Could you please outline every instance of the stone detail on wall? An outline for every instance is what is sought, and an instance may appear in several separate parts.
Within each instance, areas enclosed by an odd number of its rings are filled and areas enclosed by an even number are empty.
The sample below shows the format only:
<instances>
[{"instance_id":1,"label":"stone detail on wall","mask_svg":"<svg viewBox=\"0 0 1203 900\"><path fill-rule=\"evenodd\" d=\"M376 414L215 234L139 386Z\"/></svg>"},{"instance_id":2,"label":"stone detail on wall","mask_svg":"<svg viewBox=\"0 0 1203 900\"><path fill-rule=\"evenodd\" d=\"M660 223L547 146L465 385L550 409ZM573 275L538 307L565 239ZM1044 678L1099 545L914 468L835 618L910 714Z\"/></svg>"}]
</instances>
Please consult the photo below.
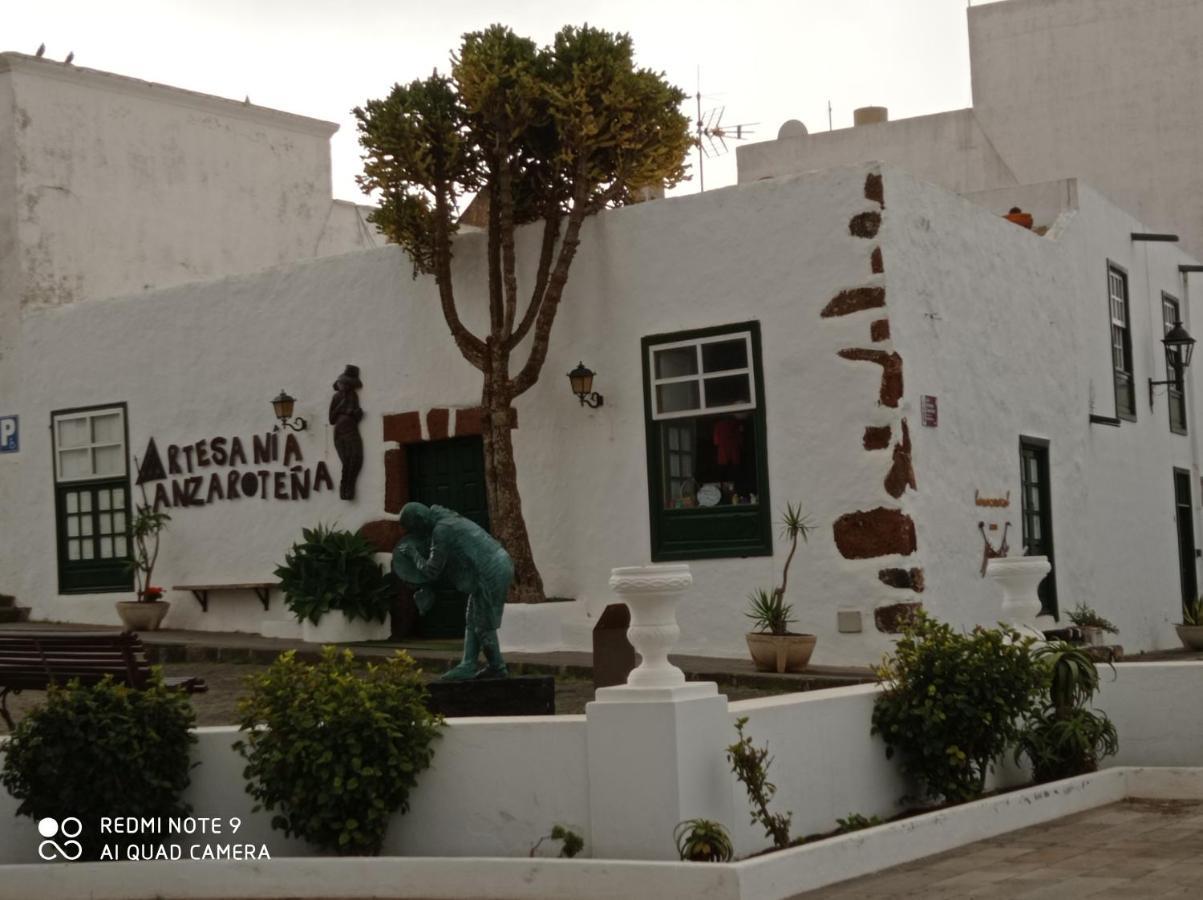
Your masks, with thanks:
<instances>
[{"instance_id":1,"label":"stone detail on wall","mask_svg":"<svg viewBox=\"0 0 1203 900\"><path fill-rule=\"evenodd\" d=\"M847 559L866 559L894 555L909 555L916 550L916 534L913 520L901 510L879 507L871 510L848 513L841 516L832 524L835 542L842 556Z\"/></svg>"},{"instance_id":2,"label":"stone detail on wall","mask_svg":"<svg viewBox=\"0 0 1203 900\"><path fill-rule=\"evenodd\" d=\"M455 410L455 436L478 435L483 434L483 410L479 407L459 408Z\"/></svg>"},{"instance_id":3,"label":"stone detail on wall","mask_svg":"<svg viewBox=\"0 0 1203 900\"><path fill-rule=\"evenodd\" d=\"M367 539L379 553L392 553L396 545L404 535L405 531L396 519L382 519L368 522L360 526L358 533Z\"/></svg>"},{"instance_id":4,"label":"stone detail on wall","mask_svg":"<svg viewBox=\"0 0 1203 900\"><path fill-rule=\"evenodd\" d=\"M865 198L877 203L884 209L884 193L883 180L880 173L869 173L866 177L864 188L864 194Z\"/></svg>"},{"instance_id":5,"label":"stone detail on wall","mask_svg":"<svg viewBox=\"0 0 1203 900\"><path fill-rule=\"evenodd\" d=\"M924 569L916 567L908 569L900 568L887 568L879 570L878 577L881 582L889 587L910 590L920 593L925 589Z\"/></svg>"},{"instance_id":6,"label":"stone detail on wall","mask_svg":"<svg viewBox=\"0 0 1203 900\"><path fill-rule=\"evenodd\" d=\"M890 634L896 634L901 632L903 626L915 616L922 608L922 604L917 602L899 603L879 607L874 610L874 618L877 629L882 632Z\"/></svg>"},{"instance_id":7,"label":"stone detail on wall","mask_svg":"<svg viewBox=\"0 0 1203 900\"><path fill-rule=\"evenodd\" d=\"M433 441L449 438L450 410L446 408L432 408L427 413L426 419L427 427L427 439Z\"/></svg>"},{"instance_id":8,"label":"stone detail on wall","mask_svg":"<svg viewBox=\"0 0 1203 900\"><path fill-rule=\"evenodd\" d=\"M422 419L418 411L404 413L383 415L383 440L404 444L422 441Z\"/></svg>"},{"instance_id":9,"label":"stone detail on wall","mask_svg":"<svg viewBox=\"0 0 1203 900\"><path fill-rule=\"evenodd\" d=\"M887 448L891 442L892 432L891 426L888 425L884 426L867 426L864 431L863 444L865 450L878 450Z\"/></svg>"},{"instance_id":10,"label":"stone detail on wall","mask_svg":"<svg viewBox=\"0 0 1203 900\"><path fill-rule=\"evenodd\" d=\"M881 247L875 247L870 256L871 270L872 274L880 274L884 272L884 265Z\"/></svg>"},{"instance_id":11,"label":"stone detail on wall","mask_svg":"<svg viewBox=\"0 0 1203 900\"><path fill-rule=\"evenodd\" d=\"M885 307L885 289L881 287L861 287L842 291L833 298L824 308L821 314L823 318L842 316L869 309Z\"/></svg>"},{"instance_id":12,"label":"stone detail on wall","mask_svg":"<svg viewBox=\"0 0 1203 900\"><path fill-rule=\"evenodd\" d=\"M894 445L892 465L884 480L885 489L893 498L900 498L908 486L913 490L917 489L911 458L911 443L907 421L904 417L901 421L901 441Z\"/></svg>"},{"instance_id":13,"label":"stone detail on wall","mask_svg":"<svg viewBox=\"0 0 1203 900\"><path fill-rule=\"evenodd\" d=\"M870 326L870 337L873 342L880 342L889 340L890 336L890 325L888 319L880 319L872 322Z\"/></svg>"},{"instance_id":14,"label":"stone detail on wall","mask_svg":"<svg viewBox=\"0 0 1203 900\"><path fill-rule=\"evenodd\" d=\"M876 211L868 211L853 216L849 223L849 231L852 236L870 239L876 236L879 230L881 222L881 214Z\"/></svg>"},{"instance_id":15,"label":"stone detail on wall","mask_svg":"<svg viewBox=\"0 0 1203 900\"><path fill-rule=\"evenodd\" d=\"M837 352L843 358L855 361L869 361L884 367L879 395L879 404L896 409L903 392L902 359L896 352L888 353L882 350L859 348L845 348Z\"/></svg>"}]
</instances>

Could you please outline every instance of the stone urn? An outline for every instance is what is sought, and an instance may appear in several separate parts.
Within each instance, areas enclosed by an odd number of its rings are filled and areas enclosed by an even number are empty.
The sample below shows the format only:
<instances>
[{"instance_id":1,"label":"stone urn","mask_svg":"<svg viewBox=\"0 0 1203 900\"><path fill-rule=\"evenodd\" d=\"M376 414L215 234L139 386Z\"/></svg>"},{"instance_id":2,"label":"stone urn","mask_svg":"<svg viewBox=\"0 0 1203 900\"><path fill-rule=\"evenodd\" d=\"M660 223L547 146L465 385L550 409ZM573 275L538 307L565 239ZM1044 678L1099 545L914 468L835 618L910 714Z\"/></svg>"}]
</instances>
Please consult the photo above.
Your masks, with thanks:
<instances>
[{"instance_id":1,"label":"stone urn","mask_svg":"<svg viewBox=\"0 0 1203 900\"><path fill-rule=\"evenodd\" d=\"M688 564L663 564L659 565L613 568L608 585L630 609L630 623L627 633L628 639L640 657L640 665L629 674L626 685L635 688L674 688L685 684L685 674L668 660L668 651L678 640L680 633L675 610L677 602L692 584L692 577Z\"/></svg>"},{"instance_id":2,"label":"stone urn","mask_svg":"<svg viewBox=\"0 0 1203 900\"><path fill-rule=\"evenodd\" d=\"M768 632L751 632L746 634L746 642L756 670L776 673L799 672L805 669L816 646L817 637L813 634L775 634Z\"/></svg>"},{"instance_id":3,"label":"stone urn","mask_svg":"<svg viewBox=\"0 0 1203 900\"><path fill-rule=\"evenodd\" d=\"M1000 620L1025 635L1043 640L1043 633L1035 622L1041 611L1041 604L1037 591L1040 584L1051 570L1051 564L1046 556L1025 556L1021 557L1001 557L990 559L985 573L998 584L1003 592Z\"/></svg>"},{"instance_id":4,"label":"stone urn","mask_svg":"<svg viewBox=\"0 0 1203 900\"><path fill-rule=\"evenodd\" d=\"M1186 649L1198 651L1203 651L1203 625L1196 625L1176 624L1175 628L1181 642Z\"/></svg>"},{"instance_id":5,"label":"stone urn","mask_svg":"<svg viewBox=\"0 0 1203 900\"><path fill-rule=\"evenodd\" d=\"M118 614L126 630L138 632L159 630L160 624L170 608L170 602L161 600L147 602L133 601L117 601L115 605Z\"/></svg>"}]
</instances>

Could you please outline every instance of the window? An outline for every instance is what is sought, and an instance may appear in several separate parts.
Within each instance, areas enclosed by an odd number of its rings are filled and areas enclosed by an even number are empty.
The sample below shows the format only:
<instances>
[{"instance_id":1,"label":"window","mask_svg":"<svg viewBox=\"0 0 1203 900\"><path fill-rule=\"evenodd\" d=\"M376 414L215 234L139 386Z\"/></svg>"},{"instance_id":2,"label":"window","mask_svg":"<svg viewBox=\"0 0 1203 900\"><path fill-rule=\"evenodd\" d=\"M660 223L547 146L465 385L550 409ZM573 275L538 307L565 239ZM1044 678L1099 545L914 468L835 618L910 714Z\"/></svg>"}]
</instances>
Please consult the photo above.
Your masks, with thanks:
<instances>
[{"instance_id":1,"label":"window","mask_svg":"<svg viewBox=\"0 0 1203 900\"><path fill-rule=\"evenodd\" d=\"M1041 604L1041 615L1058 616L1051 506L1048 442L1040 439L1020 437L1021 465L1021 511L1022 539L1025 555L1047 557L1053 568L1039 585L1038 594Z\"/></svg>"},{"instance_id":2,"label":"window","mask_svg":"<svg viewBox=\"0 0 1203 900\"><path fill-rule=\"evenodd\" d=\"M1177 434L1187 434L1186 406L1184 380L1179 378L1178 355L1179 351L1167 347L1165 351L1166 357L1166 380L1179 383L1167 385L1167 395L1169 411L1170 430ZM1162 300L1164 332L1168 334L1176 322L1180 321L1180 306L1178 300L1167 294L1162 293Z\"/></svg>"},{"instance_id":3,"label":"window","mask_svg":"<svg viewBox=\"0 0 1203 900\"><path fill-rule=\"evenodd\" d=\"M128 533L130 512L125 409L123 405L55 412L52 419L59 584L61 593L131 590L133 585L128 565L131 549Z\"/></svg>"},{"instance_id":4,"label":"window","mask_svg":"<svg viewBox=\"0 0 1203 900\"><path fill-rule=\"evenodd\" d=\"M1135 385L1133 374L1127 278L1126 272L1114 264L1108 264L1108 276L1112 353L1117 416L1133 420L1136 418Z\"/></svg>"},{"instance_id":5,"label":"window","mask_svg":"<svg viewBox=\"0 0 1203 900\"><path fill-rule=\"evenodd\" d=\"M652 559L656 561L772 554L764 408L758 322L739 325L643 338L643 352L652 546Z\"/></svg>"}]
</instances>

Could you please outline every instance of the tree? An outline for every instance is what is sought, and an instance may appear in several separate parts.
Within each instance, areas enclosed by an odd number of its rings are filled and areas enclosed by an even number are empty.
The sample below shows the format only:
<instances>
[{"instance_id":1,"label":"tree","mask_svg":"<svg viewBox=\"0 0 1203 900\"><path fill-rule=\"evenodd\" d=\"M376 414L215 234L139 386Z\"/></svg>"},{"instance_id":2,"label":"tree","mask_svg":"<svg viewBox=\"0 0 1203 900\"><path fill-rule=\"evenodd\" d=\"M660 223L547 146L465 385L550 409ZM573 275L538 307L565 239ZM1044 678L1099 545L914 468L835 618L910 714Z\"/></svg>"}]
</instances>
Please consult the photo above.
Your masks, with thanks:
<instances>
[{"instance_id":1,"label":"tree","mask_svg":"<svg viewBox=\"0 0 1203 900\"><path fill-rule=\"evenodd\" d=\"M586 218L603 209L629 204L642 187L677 184L684 176L686 155L692 144L688 120L678 109L686 95L658 73L634 66L631 38L586 26L562 28L550 46L540 47L500 25L465 35L448 77L438 74L393 88L387 97L354 109L365 162L359 185L380 200L370 220L409 254L417 274L434 275L443 314L460 354L482 374L483 436L488 504L493 531L516 563L512 601L544 600L522 510L513 451L513 400L536 384L548 353L549 339ZM452 262L458 202L474 192L487 199L488 334L475 335L462 321L452 285ZM541 220L543 224L535 279L522 309L516 272L515 229Z\"/></svg>"}]
</instances>

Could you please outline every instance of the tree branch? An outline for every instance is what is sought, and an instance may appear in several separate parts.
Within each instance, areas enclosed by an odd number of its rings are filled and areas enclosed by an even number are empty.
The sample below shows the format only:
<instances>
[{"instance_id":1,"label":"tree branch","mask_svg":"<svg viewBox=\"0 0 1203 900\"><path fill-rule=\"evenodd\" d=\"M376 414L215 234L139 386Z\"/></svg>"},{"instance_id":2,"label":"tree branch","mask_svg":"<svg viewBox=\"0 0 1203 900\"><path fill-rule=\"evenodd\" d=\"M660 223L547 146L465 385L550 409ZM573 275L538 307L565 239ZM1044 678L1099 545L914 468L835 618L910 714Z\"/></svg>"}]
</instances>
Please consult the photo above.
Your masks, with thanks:
<instances>
[{"instance_id":1,"label":"tree branch","mask_svg":"<svg viewBox=\"0 0 1203 900\"><path fill-rule=\"evenodd\" d=\"M534 324L542 304L555 254L556 245L559 237L562 215L554 201L549 201L546 209L542 241L536 279L529 306L517 328L511 332L506 344L507 350L512 350L518 346Z\"/></svg>"},{"instance_id":2,"label":"tree branch","mask_svg":"<svg viewBox=\"0 0 1203 900\"><path fill-rule=\"evenodd\" d=\"M499 158L499 221L502 256L502 269L504 289L504 314L500 330L493 333L504 339L511 333L516 315L518 290L516 277L512 162L507 154L504 158Z\"/></svg>"},{"instance_id":3,"label":"tree branch","mask_svg":"<svg viewBox=\"0 0 1203 900\"><path fill-rule=\"evenodd\" d=\"M457 347L468 362L483 373L485 365L485 343L470 332L460 318L455 304L451 276L451 255L448 223L450 212L450 204L445 183L436 187L436 217L434 241L435 281L438 287L443 314Z\"/></svg>"}]
</instances>

